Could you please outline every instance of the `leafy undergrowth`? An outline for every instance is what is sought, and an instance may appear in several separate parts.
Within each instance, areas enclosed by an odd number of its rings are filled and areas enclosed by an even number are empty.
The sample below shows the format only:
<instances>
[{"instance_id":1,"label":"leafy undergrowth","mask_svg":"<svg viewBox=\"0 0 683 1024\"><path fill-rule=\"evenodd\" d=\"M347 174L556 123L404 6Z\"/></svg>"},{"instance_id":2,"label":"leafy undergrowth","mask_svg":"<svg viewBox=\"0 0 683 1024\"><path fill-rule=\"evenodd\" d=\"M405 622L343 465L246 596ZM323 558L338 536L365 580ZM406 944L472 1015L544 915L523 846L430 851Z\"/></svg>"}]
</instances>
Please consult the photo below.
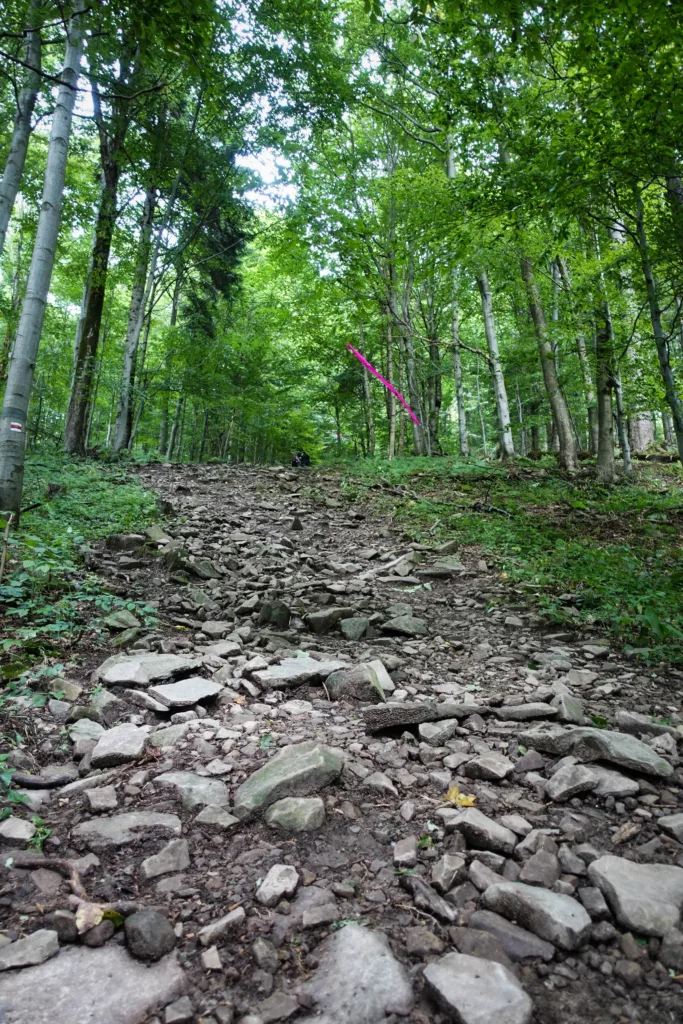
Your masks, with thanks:
<instances>
[{"instance_id":1,"label":"leafy undergrowth","mask_svg":"<svg viewBox=\"0 0 683 1024\"><path fill-rule=\"evenodd\" d=\"M145 528L158 514L154 497L129 480L118 470L106 469L90 461L71 461L62 456L42 454L27 460L23 507L29 509L22 516L19 529L9 533L7 569L0 585L0 604L3 620L0 648L5 654L0 674L4 680L17 679L32 665L48 656L59 655L89 622L113 610L124 608L149 616L153 612L108 592L101 579L86 570L80 552L87 543L114 533Z\"/></svg>"},{"instance_id":2,"label":"leafy undergrowth","mask_svg":"<svg viewBox=\"0 0 683 1024\"><path fill-rule=\"evenodd\" d=\"M383 510L391 509L411 539L429 544L454 539L464 547L475 546L526 599L556 623L591 623L637 650L641 657L683 663L683 499L681 471L677 466L637 467L635 482L610 488L597 485L589 470L570 480L549 460L539 463L521 459L510 468L481 461L398 459L391 462L358 462L343 469L345 493L358 500L373 499Z\"/></svg>"}]
</instances>

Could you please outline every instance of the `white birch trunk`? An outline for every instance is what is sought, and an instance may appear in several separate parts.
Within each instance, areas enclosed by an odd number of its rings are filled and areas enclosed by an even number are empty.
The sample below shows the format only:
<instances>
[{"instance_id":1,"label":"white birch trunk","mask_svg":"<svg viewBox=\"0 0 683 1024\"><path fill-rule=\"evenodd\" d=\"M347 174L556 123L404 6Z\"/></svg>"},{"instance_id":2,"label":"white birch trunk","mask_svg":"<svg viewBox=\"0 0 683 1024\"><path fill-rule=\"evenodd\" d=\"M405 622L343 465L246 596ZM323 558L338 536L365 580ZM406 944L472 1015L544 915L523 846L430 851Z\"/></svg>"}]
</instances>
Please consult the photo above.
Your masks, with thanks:
<instances>
[{"instance_id":1,"label":"white birch trunk","mask_svg":"<svg viewBox=\"0 0 683 1024\"><path fill-rule=\"evenodd\" d=\"M24 302L10 365L0 421L0 509L19 513L23 486L25 451L25 434L32 383L42 330L60 226L66 166L83 40L80 14L84 9L80 2L69 24L65 60L52 121L41 207Z\"/></svg>"},{"instance_id":2,"label":"white birch trunk","mask_svg":"<svg viewBox=\"0 0 683 1024\"><path fill-rule=\"evenodd\" d=\"M29 11L26 53L26 64L30 66L25 76L25 82L17 97L17 109L11 141L0 186L0 257L3 251L9 223L23 173L31 131L31 119L39 90L41 61L41 44L40 29L35 26L39 23L37 4L34 0Z\"/></svg>"},{"instance_id":3,"label":"white birch trunk","mask_svg":"<svg viewBox=\"0 0 683 1024\"><path fill-rule=\"evenodd\" d=\"M501 457L506 459L515 457L507 393L500 358L492 306L492 298L487 273L484 268L477 276L477 281L481 295L482 307L487 344L490 360L499 429L499 438Z\"/></svg>"}]
</instances>

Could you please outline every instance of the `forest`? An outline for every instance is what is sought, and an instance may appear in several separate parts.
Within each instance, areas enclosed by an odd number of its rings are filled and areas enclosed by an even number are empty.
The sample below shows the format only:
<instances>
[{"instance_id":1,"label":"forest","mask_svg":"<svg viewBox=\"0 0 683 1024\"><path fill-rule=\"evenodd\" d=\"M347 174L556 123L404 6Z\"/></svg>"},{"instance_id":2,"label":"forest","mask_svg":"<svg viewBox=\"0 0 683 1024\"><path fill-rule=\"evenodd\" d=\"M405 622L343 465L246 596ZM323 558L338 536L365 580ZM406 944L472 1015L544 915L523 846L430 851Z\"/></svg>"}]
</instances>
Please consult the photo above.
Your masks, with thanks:
<instances>
[{"instance_id":1,"label":"forest","mask_svg":"<svg viewBox=\"0 0 683 1024\"><path fill-rule=\"evenodd\" d=\"M461 468L484 473L478 487L495 517L460 525L468 542L475 536L517 558L516 575L529 572L554 614L562 615L561 592L583 587L593 570L605 621L640 639L681 642L679 488L683 438L683 112L679 37L683 12L672 0L547 0L449 0L436 4L350 0L201 0L197 3L6 1L0 41L0 374L4 390L0 432L0 506L14 521L37 501L31 481L83 459L121 467L152 462L241 465L288 464L296 450L368 482L423 478L437 489ZM448 501L433 494L405 515L444 528L455 525ZM503 517L523 505L530 515L517 525L496 520L498 499L486 480L496 479ZM559 558L549 550L592 538L597 551ZM530 549L537 528L550 530L543 553ZM571 521L558 524L557 509L569 502ZM612 534L627 546L608 550Z\"/></svg>"}]
</instances>

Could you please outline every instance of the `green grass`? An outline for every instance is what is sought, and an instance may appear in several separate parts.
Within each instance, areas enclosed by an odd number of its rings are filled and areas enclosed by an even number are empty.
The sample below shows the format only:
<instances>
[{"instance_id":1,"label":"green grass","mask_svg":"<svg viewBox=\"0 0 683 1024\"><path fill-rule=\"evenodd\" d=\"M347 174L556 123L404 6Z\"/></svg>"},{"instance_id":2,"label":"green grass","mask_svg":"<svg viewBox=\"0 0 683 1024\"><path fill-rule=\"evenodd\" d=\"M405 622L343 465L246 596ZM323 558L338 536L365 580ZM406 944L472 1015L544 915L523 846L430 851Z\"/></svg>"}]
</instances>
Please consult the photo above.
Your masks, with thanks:
<instances>
[{"instance_id":1,"label":"green grass","mask_svg":"<svg viewBox=\"0 0 683 1024\"><path fill-rule=\"evenodd\" d=\"M112 533L142 529L159 516L154 497L129 479L118 469L108 469L87 460L75 461L57 455L41 455L27 460L23 507L39 505L22 516L19 529L10 533L8 549L9 567L0 586L0 606L6 627L0 638L1 649L15 656L20 649L20 658L3 666L2 675L7 679L15 677L26 665L49 654L59 653L60 641L71 640L92 617L122 607L136 608L135 602L125 601L106 591L99 579L85 570L79 547ZM65 492L48 498L49 483L65 487Z\"/></svg>"},{"instance_id":2,"label":"green grass","mask_svg":"<svg viewBox=\"0 0 683 1024\"><path fill-rule=\"evenodd\" d=\"M431 543L454 539L481 552L517 593L557 623L591 623L629 646L648 648L647 657L683 663L683 497L679 467L639 468L637 482L608 489L597 485L588 471L571 480L557 471L553 463L520 460L509 470L498 465L472 461L400 459L390 463L365 461L343 468L345 491L355 499L373 498L384 509L391 508L411 539Z\"/></svg>"}]
</instances>

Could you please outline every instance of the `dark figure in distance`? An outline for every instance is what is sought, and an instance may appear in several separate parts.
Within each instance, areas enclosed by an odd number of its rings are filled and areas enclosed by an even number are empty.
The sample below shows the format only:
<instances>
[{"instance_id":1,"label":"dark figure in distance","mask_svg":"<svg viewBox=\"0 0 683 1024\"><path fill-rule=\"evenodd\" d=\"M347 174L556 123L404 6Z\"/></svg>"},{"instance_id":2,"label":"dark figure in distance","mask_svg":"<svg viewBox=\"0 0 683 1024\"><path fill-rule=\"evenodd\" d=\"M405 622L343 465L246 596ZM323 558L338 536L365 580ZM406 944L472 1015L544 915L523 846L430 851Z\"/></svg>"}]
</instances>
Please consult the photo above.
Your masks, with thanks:
<instances>
[{"instance_id":1,"label":"dark figure in distance","mask_svg":"<svg viewBox=\"0 0 683 1024\"><path fill-rule=\"evenodd\" d=\"M310 467L311 463L310 456L305 451L301 450L294 454L291 463L292 467Z\"/></svg>"}]
</instances>

